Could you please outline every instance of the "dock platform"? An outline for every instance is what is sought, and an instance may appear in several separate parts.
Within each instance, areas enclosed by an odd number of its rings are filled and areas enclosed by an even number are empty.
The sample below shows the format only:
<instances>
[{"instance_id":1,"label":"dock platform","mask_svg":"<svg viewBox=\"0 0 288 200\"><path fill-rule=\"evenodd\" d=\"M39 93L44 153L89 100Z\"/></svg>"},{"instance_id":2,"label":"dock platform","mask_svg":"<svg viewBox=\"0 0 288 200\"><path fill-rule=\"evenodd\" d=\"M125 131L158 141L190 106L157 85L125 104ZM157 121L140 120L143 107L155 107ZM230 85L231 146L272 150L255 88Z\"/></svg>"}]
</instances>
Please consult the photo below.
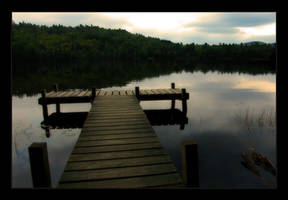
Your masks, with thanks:
<instances>
[{"instance_id":1,"label":"dock platform","mask_svg":"<svg viewBox=\"0 0 288 200\"><path fill-rule=\"evenodd\" d=\"M162 146L160 141L140 105L139 102L145 100L172 100L171 110L175 108L175 100L182 100L182 112L187 112L187 106L186 102L189 96L185 89L176 89L172 87L171 89L163 89L141 90L137 87L133 90L109 91L98 90L70 91L52 91L47 93L43 91L42 96L37 102L43 106L43 111L44 121L48 119L47 104L56 104L56 111L60 114L60 104L65 103L77 103L90 102L92 106L83 125L80 135L68 160L65 168L57 187L60 188L120 188L169 187L176 188L185 186L182 177L175 167L171 159ZM151 113L155 115L155 111L147 111Z\"/></svg>"}]
</instances>

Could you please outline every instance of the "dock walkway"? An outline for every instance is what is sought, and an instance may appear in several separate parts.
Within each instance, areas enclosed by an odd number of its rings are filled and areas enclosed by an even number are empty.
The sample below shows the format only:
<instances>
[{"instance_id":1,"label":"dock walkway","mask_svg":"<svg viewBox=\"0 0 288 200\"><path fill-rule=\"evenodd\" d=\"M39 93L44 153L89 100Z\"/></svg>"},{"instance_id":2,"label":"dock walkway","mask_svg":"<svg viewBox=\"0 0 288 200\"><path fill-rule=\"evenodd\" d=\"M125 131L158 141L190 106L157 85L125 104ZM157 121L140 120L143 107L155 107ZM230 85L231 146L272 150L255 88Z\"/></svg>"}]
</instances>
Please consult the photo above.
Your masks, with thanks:
<instances>
[{"instance_id":1,"label":"dock walkway","mask_svg":"<svg viewBox=\"0 0 288 200\"><path fill-rule=\"evenodd\" d=\"M101 93L101 95L99 90L95 95L90 111L84 124L77 142L70 156L58 185L59 188L128 188L151 187L175 187L184 186L182 179L170 158L163 148L159 139L150 124L145 114L141 108L135 93L122 92Z\"/></svg>"}]
</instances>

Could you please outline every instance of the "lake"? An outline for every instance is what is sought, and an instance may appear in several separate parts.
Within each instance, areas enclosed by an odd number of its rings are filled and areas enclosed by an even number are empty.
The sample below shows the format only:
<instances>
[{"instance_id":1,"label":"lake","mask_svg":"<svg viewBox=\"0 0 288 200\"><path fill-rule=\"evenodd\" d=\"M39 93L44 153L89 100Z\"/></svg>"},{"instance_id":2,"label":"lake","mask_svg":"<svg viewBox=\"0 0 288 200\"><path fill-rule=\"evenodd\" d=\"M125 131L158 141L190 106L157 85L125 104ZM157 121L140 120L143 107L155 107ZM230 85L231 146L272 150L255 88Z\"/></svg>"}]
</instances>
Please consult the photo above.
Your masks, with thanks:
<instances>
[{"instance_id":1,"label":"lake","mask_svg":"<svg viewBox=\"0 0 288 200\"><path fill-rule=\"evenodd\" d=\"M187 114L188 122L182 129L179 124L171 125L152 125L166 151L170 156L179 172L182 173L181 143L185 141L194 141L198 144L199 167L199 180L200 188L216 189L229 188L276 188L277 178L261 167L257 168L262 176L258 176L241 164L242 158L240 153L245 152L249 155L249 149L254 148L256 152L263 154L276 166L277 155L276 148L276 73L254 74L234 72L226 73L215 71L192 71L179 70L175 72L169 72L165 74L127 81L119 86L103 87L108 90L135 89L138 85L140 89L169 88L174 81L176 88L185 88L190 97L187 103ZM57 185L66 164L80 133L80 128L50 129L50 137L46 137L46 131L40 127L43 120L42 107L37 103L41 92L27 93L23 92L12 95L12 188L32 188L32 182L28 152L28 147L34 142L47 142L50 168L53 187ZM139 103L144 110L170 109L171 101L147 101ZM88 102L79 104L61 104L61 112L88 112L91 106ZM49 113L55 112L55 105L48 105ZM181 101L176 101L176 108L182 110ZM17 79L17 88L21 84L21 80ZM40 86L35 83L35 88ZM78 89L74 87L70 89Z\"/></svg>"}]
</instances>

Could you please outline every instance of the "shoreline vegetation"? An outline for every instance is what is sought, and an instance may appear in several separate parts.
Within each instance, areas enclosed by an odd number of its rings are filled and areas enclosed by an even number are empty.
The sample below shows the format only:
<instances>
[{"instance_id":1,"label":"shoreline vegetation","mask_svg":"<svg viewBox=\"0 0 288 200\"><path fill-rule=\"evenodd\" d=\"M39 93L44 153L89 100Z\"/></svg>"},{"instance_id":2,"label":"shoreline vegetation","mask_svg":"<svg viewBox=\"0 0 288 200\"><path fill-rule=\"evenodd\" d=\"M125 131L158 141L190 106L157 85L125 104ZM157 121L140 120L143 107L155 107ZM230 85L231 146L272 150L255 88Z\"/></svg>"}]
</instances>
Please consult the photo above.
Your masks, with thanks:
<instances>
[{"instance_id":1,"label":"shoreline vegetation","mask_svg":"<svg viewBox=\"0 0 288 200\"><path fill-rule=\"evenodd\" d=\"M193 43L189 44L175 43L162 39L144 36L138 33L134 34L122 29L107 29L96 26L80 25L75 27L58 25L49 26L32 24L23 22L18 24L12 23L12 57L13 61L17 60L36 61L61 61L84 60L129 61L142 61L144 60L157 61L161 60L174 61L187 64L198 63L232 63L268 63L275 66L276 58L276 49L275 44L250 43L249 44L226 44L210 45L206 43L202 45Z\"/></svg>"},{"instance_id":2,"label":"shoreline vegetation","mask_svg":"<svg viewBox=\"0 0 288 200\"><path fill-rule=\"evenodd\" d=\"M146 37L140 34L133 34L121 29L106 29L95 26L80 25L75 27L70 27L59 25L48 26L31 24L22 22L18 24L12 23L11 31L12 53L12 94L19 96L25 94L29 96L37 94L44 88L50 88L53 83L58 83L62 89L86 89L94 87L101 88L116 86L123 86L134 80L141 80L145 78L152 77L185 71L188 72L200 71L205 73L211 71L217 71L221 73L235 73L264 74L276 72L276 48L275 44L260 44L256 43L244 44L225 44L213 45L205 44L201 45L192 43L190 44L174 43L170 41L151 37Z\"/></svg>"}]
</instances>

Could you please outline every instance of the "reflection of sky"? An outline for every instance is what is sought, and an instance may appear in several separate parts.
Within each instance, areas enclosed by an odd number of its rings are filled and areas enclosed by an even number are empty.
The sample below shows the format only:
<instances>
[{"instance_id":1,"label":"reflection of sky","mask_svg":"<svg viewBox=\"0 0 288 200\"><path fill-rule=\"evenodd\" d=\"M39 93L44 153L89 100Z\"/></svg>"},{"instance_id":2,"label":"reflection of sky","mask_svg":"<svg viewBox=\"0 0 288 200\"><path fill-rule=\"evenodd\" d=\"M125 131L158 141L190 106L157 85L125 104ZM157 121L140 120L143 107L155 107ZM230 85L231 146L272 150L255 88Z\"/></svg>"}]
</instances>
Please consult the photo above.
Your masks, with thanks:
<instances>
[{"instance_id":1,"label":"reflection of sky","mask_svg":"<svg viewBox=\"0 0 288 200\"><path fill-rule=\"evenodd\" d=\"M267 107L275 108L275 92L276 84L275 75L270 75L222 74L209 72L205 74L201 72L188 73L182 72L158 77L145 79L139 82L132 82L121 88L122 89L134 89L136 85L143 89L154 88L171 88L171 82L175 82L176 88L186 88L191 98L187 101L188 110L187 114L188 120L184 130L180 130L180 125L166 126L153 126L163 145L171 157L180 173L182 168L181 159L181 141L194 140L198 144L200 172L200 185L204 187L263 187L261 180L241 165L241 152L248 152L248 148L253 147L275 162L276 157L275 150L276 143L275 130L255 128L249 132L234 119L238 111L248 109L256 111L260 111ZM13 97L12 103L13 169L13 187L31 187L32 183L27 148L33 142L45 141L48 145L49 160L53 183L55 186L60 177L67 160L78 137L81 129L70 130L66 129L58 130L51 130L51 138L45 138L45 131L40 128L40 123L43 119L41 106L37 102L39 95L31 97ZM171 105L171 101L145 101L140 104L143 109L168 109ZM90 104L66 104L61 106L61 112L87 111L90 109ZM55 105L50 105L48 113L55 112ZM176 100L176 108L181 109L181 102ZM110 89L120 89L115 87Z\"/></svg>"}]
</instances>

